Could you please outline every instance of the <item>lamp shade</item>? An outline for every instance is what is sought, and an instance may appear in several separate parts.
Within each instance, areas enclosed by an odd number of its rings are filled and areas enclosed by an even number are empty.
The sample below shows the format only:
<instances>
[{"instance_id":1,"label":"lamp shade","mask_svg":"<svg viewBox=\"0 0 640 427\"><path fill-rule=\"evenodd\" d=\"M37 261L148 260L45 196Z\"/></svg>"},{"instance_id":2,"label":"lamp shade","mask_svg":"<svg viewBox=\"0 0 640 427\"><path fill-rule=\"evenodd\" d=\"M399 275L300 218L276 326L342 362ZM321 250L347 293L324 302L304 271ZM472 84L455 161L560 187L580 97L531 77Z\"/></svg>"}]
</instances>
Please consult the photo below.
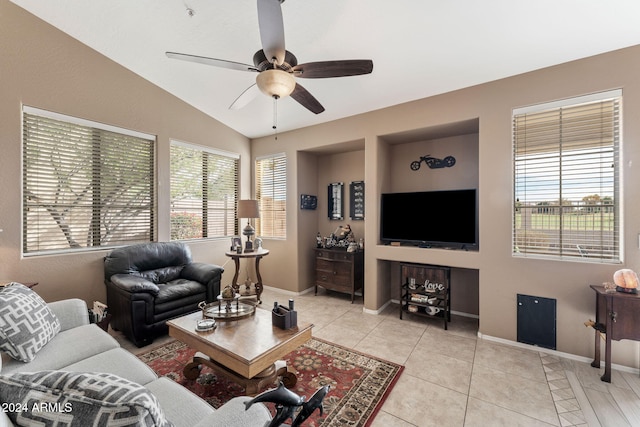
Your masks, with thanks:
<instances>
[{"instance_id":1,"label":"lamp shade","mask_svg":"<svg viewBox=\"0 0 640 427\"><path fill-rule=\"evenodd\" d=\"M237 214L238 218L259 218L259 209L257 200L238 200L238 212Z\"/></svg>"},{"instance_id":2,"label":"lamp shade","mask_svg":"<svg viewBox=\"0 0 640 427\"><path fill-rule=\"evenodd\" d=\"M256 79L257 86L263 93L271 97L277 97L282 98L290 95L295 88L296 84L295 79L290 73L279 69L269 69L259 73Z\"/></svg>"}]
</instances>

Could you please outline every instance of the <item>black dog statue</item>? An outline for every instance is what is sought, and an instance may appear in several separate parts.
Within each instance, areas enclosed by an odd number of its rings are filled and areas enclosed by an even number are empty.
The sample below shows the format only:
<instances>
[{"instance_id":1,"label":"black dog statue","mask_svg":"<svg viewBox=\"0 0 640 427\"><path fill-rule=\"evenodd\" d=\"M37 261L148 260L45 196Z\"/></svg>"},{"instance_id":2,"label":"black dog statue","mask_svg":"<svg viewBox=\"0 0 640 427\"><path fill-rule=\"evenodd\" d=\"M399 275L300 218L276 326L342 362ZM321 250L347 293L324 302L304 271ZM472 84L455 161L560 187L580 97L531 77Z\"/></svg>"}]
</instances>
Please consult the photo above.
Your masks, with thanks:
<instances>
[{"instance_id":1,"label":"black dog statue","mask_svg":"<svg viewBox=\"0 0 640 427\"><path fill-rule=\"evenodd\" d=\"M293 419L291 427L298 427L318 408L323 415L323 399L329 393L330 385L323 386L316 391L309 400L305 402L305 396L302 397L287 389L281 381L277 388L268 390L258 395L251 400L245 403L245 409L250 408L254 403L261 402L265 403L270 402L276 404L276 414L267 427L277 427L284 423L289 417ZM299 407L301 408L294 420L294 414Z\"/></svg>"}]
</instances>

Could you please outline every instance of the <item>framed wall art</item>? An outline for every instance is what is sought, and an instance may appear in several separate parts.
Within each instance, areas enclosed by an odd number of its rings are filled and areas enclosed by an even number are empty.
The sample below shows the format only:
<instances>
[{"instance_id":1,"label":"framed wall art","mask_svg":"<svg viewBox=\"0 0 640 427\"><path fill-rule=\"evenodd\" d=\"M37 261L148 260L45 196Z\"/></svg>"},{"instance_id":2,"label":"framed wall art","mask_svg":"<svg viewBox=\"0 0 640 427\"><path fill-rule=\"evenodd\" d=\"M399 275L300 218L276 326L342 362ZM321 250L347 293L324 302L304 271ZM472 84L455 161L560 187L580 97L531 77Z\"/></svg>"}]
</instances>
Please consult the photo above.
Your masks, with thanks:
<instances>
[{"instance_id":1,"label":"framed wall art","mask_svg":"<svg viewBox=\"0 0 640 427\"><path fill-rule=\"evenodd\" d=\"M340 182L328 184L328 218L331 220L343 220L344 218L343 210L344 208L343 198L344 194L344 184Z\"/></svg>"},{"instance_id":2,"label":"framed wall art","mask_svg":"<svg viewBox=\"0 0 640 427\"><path fill-rule=\"evenodd\" d=\"M300 199L300 209L307 210L315 210L317 207L317 196L313 195L301 194Z\"/></svg>"},{"instance_id":3,"label":"framed wall art","mask_svg":"<svg viewBox=\"0 0 640 427\"><path fill-rule=\"evenodd\" d=\"M350 216L351 220L364 220L364 191L365 185L364 181L355 181L350 183Z\"/></svg>"}]
</instances>

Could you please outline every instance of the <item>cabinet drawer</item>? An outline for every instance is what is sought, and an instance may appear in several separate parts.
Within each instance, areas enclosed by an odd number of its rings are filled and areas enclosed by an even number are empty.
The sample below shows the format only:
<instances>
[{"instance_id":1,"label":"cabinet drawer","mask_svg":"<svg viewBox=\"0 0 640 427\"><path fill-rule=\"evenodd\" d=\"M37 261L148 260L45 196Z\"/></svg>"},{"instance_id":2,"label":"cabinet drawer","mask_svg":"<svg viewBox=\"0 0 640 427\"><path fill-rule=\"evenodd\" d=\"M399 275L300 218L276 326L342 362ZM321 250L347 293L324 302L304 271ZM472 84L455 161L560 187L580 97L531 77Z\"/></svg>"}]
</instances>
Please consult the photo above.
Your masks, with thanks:
<instances>
[{"instance_id":1,"label":"cabinet drawer","mask_svg":"<svg viewBox=\"0 0 640 427\"><path fill-rule=\"evenodd\" d=\"M321 258L316 259L316 268L318 271L322 271L333 272L335 263L333 261Z\"/></svg>"},{"instance_id":2,"label":"cabinet drawer","mask_svg":"<svg viewBox=\"0 0 640 427\"><path fill-rule=\"evenodd\" d=\"M317 250L316 253L316 258L321 259L335 260L346 261L351 261L353 258L352 254L345 251Z\"/></svg>"},{"instance_id":3,"label":"cabinet drawer","mask_svg":"<svg viewBox=\"0 0 640 427\"><path fill-rule=\"evenodd\" d=\"M337 261L339 262L333 262L333 270L335 274L344 275L351 275L352 265L351 263L341 262Z\"/></svg>"},{"instance_id":4,"label":"cabinet drawer","mask_svg":"<svg viewBox=\"0 0 640 427\"><path fill-rule=\"evenodd\" d=\"M346 286L350 289L352 285L352 278L349 270L348 272L342 271L337 270L335 271L334 272L333 279L333 283L339 286Z\"/></svg>"},{"instance_id":5,"label":"cabinet drawer","mask_svg":"<svg viewBox=\"0 0 640 427\"><path fill-rule=\"evenodd\" d=\"M343 284L334 282L332 276L325 274L318 274L316 284L326 289L346 293L352 293L352 286L349 284Z\"/></svg>"},{"instance_id":6,"label":"cabinet drawer","mask_svg":"<svg viewBox=\"0 0 640 427\"><path fill-rule=\"evenodd\" d=\"M350 290L352 286L352 280L350 272L349 273L332 270L327 271L321 270L316 270L316 280L318 284L323 286L326 284L333 284L337 286L344 286Z\"/></svg>"}]
</instances>

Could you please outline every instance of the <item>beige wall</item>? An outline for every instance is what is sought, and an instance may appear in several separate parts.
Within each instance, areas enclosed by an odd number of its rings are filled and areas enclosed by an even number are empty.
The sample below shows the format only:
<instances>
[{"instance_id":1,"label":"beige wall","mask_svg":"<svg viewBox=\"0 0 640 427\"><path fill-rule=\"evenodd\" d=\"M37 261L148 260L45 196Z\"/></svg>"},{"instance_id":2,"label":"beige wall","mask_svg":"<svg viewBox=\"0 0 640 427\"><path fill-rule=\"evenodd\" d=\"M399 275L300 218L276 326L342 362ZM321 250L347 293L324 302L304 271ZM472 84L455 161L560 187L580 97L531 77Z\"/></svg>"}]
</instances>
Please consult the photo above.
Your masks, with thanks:
<instances>
[{"instance_id":1,"label":"beige wall","mask_svg":"<svg viewBox=\"0 0 640 427\"><path fill-rule=\"evenodd\" d=\"M637 235L640 230L638 172L632 165L640 161L640 123L634 119L640 109L640 46L629 48L473 87L279 135L277 142L270 137L252 141L253 156L281 150L294 158L297 151L313 151L345 141L365 140L366 219L364 232L366 243L366 309L376 311L392 298L389 282L391 261L411 261L447 265L478 272L480 334L516 341L516 295L520 293L557 299L557 342L559 351L588 357L593 355L593 331L582 324L594 315L594 293L588 286L610 280L618 265L512 258L511 252L512 149L511 144L511 113L513 108L622 87L624 99L624 133L622 175L624 193L624 238L625 267L640 270ZM399 248L377 245L379 224L377 198L380 193L396 188L396 172L388 161L393 151L388 137L414 130L477 119L480 123L477 142L480 238L480 251L472 252L404 247ZM614 363L638 367L638 344L630 341L614 342ZM292 278L298 274L290 253L274 255L269 261L274 271L282 275L284 264L292 270ZM298 245L297 259L308 257L308 236L289 235L288 239ZM297 212L287 220L297 222ZM292 190L296 184L295 180L288 184Z\"/></svg>"},{"instance_id":2,"label":"beige wall","mask_svg":"<svg viewBox=\"0 0 640 427\"><path fill-rule=\"evenodd\" d=\"M478 189L478 134L466 134L442 138L391 145L390 150L389 162L393 170L390 182L390 192L402 192L465 189ZM411 170L410 165L412 161L419 160L420 156L429 155L441 159L447 156L453 156L456 160L455 166L436 169L430 169L422 162L419 170L415 171Z\"/></svg>"},{"instance_id":3,"label":"beige wall","mask_svg":"<svg viewBox=\"0 0 640 427\"><path fill-rule=\"evenodd\" d=\"M241 183L243 196L248 197L250 193L250 171L249 140L129 71L5 0L0 0L0 114L0 227L4 230L0 235L0 279L39 283L37 290L47 301L76 296L87 301L105 300L102 260L107 251L98 251L82 254L21 258L21 107L25 105L157 135L158 240L169 240L169 167L169 139L175 139L241 154ZM223 252L229 246L228 239L191 244L195 260L224 264L227 260ZM232 263L227 265L224 281L229 282L232 277Z\"/></svg>"},{"instance_id":4,"label":"beige wall","mask_svg":"<svg viewBox=\"0 0 640 427\"><path fill-rule=\"evenodd\" d=\"M158 217L159 241L168 239L168 155L170 138L241 153L242 196L250 197L250 160L261 155L286 152L288 162L287 239L265 241L272 254L261 265L265 283L294 291L304 290L310 269L310 237L320 228L320 218L299 210L299 195L321 189L318 151L324 147L364 140L364 179L366 183L366 220L363 227L366 246L366 309L376 311L392 298L389 283L391 261L427 262L478 271L480 333L508 340L516 340L516 293L522 293L558 299L558 350L582 356L592 356L593 333L582 324L594 315L594 295L587 285L607 280L621 266L511 258L511 114L512 108L621 87L624 95L624 137L622 174L624 190L625 266L639 271L640 261L637 239L639 230L640 171L631 165L640 163L640 123L634 119L640 109L640 47L634 47L474 87L279 135L277 142L271 137L251 141L213 120L5 0L0 0L0 181L0 229L0 277L23 281L39 281L38 291L48 300L75 296L89 301L104 298L101 260L105 252L21 259L20 136L21 104L28 105L158 135ZM480 198L480 252L378 246L378 194L391 190L394 171L389 161L391 149L387 135L479 118L478 149L478 186ZM196 259L224 263L227 240L192 245ZM638 344L628 341L614 343L614 363L637 367ZM230 281L228 264L225 282Z\"/></svg>"}]
</instances>

